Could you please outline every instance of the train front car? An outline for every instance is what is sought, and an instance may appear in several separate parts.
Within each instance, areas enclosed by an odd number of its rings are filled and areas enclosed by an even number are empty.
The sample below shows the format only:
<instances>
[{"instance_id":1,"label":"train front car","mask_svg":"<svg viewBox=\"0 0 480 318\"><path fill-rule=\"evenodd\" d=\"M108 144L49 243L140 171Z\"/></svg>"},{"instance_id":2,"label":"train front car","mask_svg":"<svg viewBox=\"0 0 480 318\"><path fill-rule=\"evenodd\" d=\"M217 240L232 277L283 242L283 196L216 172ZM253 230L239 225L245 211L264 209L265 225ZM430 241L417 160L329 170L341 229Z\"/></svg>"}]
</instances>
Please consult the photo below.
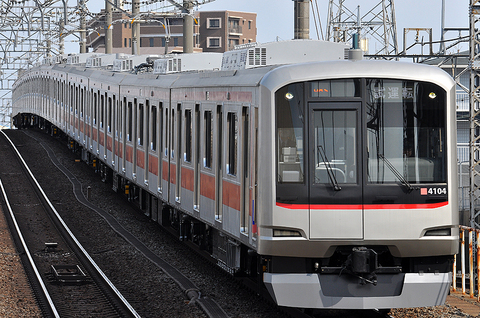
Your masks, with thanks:
<instances>
[{"instance_id":1,"label":"train front car","mask_svg":"<svg viewBox=\"0 0 480 318\"><path fill-rule=\"evenodd\" d=\"M406 307L431 306L443 304L450 287L453 256L458 250L458 210L456 170L455 86L450 76L438 68L397 62L361 61L343 61L283 66L272 71L261 81L262 99L259 121L269 127L268 134L261 136L259 164L273 162L260 168L258 214L259 231L258 252L263 258L264 281L270 293L279 305L306 308L380 309Z\"/></svg>"}]
</instances>

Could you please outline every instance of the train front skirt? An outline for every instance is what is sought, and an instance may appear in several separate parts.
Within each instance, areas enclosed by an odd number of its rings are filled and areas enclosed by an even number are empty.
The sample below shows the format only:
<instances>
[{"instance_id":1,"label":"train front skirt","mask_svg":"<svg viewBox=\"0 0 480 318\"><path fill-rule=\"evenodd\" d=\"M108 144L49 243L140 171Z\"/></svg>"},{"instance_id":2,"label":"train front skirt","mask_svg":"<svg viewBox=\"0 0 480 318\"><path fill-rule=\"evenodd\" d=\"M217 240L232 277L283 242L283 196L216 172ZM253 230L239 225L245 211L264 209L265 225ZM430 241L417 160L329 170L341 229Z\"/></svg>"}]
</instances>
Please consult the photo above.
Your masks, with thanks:
<instances>
[{"instance_id":1,"label":"train front skirt","mask_svg":"<svg viewBox=\"0 0 480 318\"><path fill-rule=\"evenodd\" d=\"M271 295L279 306L308 308L357 309L379 309L400 308L421 307L443 305L450 288L452 279L451 273L414 273L379 275L379 282L376 286L369 284L364 285L356 282L346 280L337 275L303 274L278 274L264 273L264 282Z\"/></svg>"}]
</instances>

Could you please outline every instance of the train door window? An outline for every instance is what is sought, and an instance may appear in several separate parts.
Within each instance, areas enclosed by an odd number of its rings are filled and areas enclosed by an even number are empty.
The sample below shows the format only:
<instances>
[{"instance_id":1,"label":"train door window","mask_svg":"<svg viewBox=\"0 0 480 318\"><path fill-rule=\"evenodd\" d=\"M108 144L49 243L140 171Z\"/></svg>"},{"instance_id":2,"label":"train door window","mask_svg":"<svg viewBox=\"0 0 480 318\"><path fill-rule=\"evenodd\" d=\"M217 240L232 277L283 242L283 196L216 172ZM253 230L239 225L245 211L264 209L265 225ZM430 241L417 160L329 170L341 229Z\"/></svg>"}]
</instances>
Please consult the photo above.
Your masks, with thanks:
<instances>
[{"instance_id":1,"label":"train door window","mask_svg":"<svg viewBox=\"0 0 480 318\"><path fill-rule=\"evenodd\" d=\"M117 119L116 130L116 137L119 138L120 141L122 137L122 128L123 112L123 108L122 110L123 104L121 99L119 99L119 100L117 103L117 114L116 121Z\"/></svg>"},{"instance_id":2,"label":"train door window","mask_svg":"<svg viewBox=\"0 0 480 318\"><path fill-rule=\"evenodd\" d=\"M127 119L126 117L127 123L127 141L131 142L132 140L132 125L133 127L132 120L133 113L132 106L132 102L129 101L127 105Z\"/></svg>"},{"instance_id":3,"label":"train door window","mask_svg":"<svg viewBox=\"0 0 480 318\"><path fill-rule=\"evenodd\" d=\"M112 121L113 111L112 98L110 97L108 97L108 110L107 119L108 117L107 127L108 133L111 133L112 131Z\"/></svg>"},{"instance_id":4,"label":"train door window","mask_svg":"<svg viewBox=\"0 0 480 318\"><path fill-rule=\"evenodd\" d=\"M104 124L104 120L105 102L105 96L102 94L100 97L100 128L103 129Z\"/></svg>"},{"instance_id":5,"label":"train door window","mask_svg":"<svg viewBox=\"0 0 480 318\"><path fill-rule=\"evenodd\" d=\"M138 106L138 144L139 146L143 146L144 140L144 105L143 103L139 103Z\"/></svg>"},{"instance_id":6,"label":"train door window","mask_svg":"<svg viewBox=\"0 0 480 318\"><path fill-rule=\"evenodd\" d=\"M171 158L173 159L175 156L175 142L174 138L175 126L175 116L174 109L172 109L171 112L171 130L170 130L172 134L171 141Z\"/></svg>"},{"instance_id":7,"label":"train door window","mask_svg":"<svg viewBox=\"0 0 480 318\"><path fill-rule=\"evenodd\" d=\"M79 111L79 91L78 87L79 86L75 87L75 115L78 115Z\"/></svg>"},{"instance_id":8,"label":"train door window","mask_svg":"<svg viewBox=\"0 0 480 318\"><path fill-rule=\"evenodd\" d=\"M151 149L152 151L156 151L157 147L157 107L153 105L152 104L151 111L151 130L150 128L151 136L150 138L151 142Z\"/></svg>"},{"instance_id":9,"label":"train door window","mask_svg":"<svg viewBox=\"0 0 480 318\"><path fill-rule=\"evenodd\" d=\"M355 110L315 110L313 115L314 159L313 163L315 172L313 183L330 184L333 177L338 183L356 183L356 175L357 177L356 164L357 160L356 155L357 151L356 128L357 114Z\"/></svg>"},{"instance_id":10,"label":"train door window","mask_svg":"<svg viewBox=\"0 0 480 318\"><path fill-rule=\"evenodd\" d=\"M74 99L74 89L73 85L70 85L70 113L74 112L73 111Z\"/></svg>"},{"instance_id":11,"label":"train door window","mask_svg":"<svg viewBox=\"0 0 480 318\"><path fill-rule=\"evenodd\" d=\"M185 112L185 146L184 161L187 162L191 162L192 154L192 110L190 109L186 109Z\"/></svg>"},{"instance_id":12,"label":"train door window","mask_svg":"<svg viewBox=\"0 0 480 318\"><path fill-rule=\"evenodd\" d=\"M83 118L84 114L84 92L85 92L84 88L81 88L80 93L80 117Z\"/></svg>"},{"instance_id":13,"label":"train door window","mask_svg":"<svg viewBox=\"0 0 480 318\"><path fill-rule=\"evenodd\" d=\"M227 115L227 143L228 141L227 148L227 162L226 167L227 173L233 176L237 175L237 154L238 132L238 125L237 114L230 111Z\"/></svg>"},{"instance_id":14,"label":"train door window","mask_svg":"<svg viewBox=\"0 0 480 318\"><path fill-rule=\"evenodd\" d=\"M204 116L205 138L205 149L204 166L211 169L212 168L213 150L213 125L212 123L213 119L212 115L212 111L205 111Z\"/></svg>"},{"instance_id":15,"label":"train door window","mask_svg":"<svg viewBox=\"0 0 480 318\"><path fill-rule=\"evenodd\" d=\"M97 122L97 116L98 100L96 91L93 95L93 125L96 126Z\"/></svg>"},{"instance_id":16,"label":"train door window","mask_svg":"<svg viewBox=\"0 0 480 318\"><path fill-rule=\"evenodd\" d=\"M169 111L167 106L165 109L164 126L163 124L164 129L162 130L163 136L163 144L165 148L164 155L166 157L168 157L168 111Z\"/></svg>"}]
</instances>

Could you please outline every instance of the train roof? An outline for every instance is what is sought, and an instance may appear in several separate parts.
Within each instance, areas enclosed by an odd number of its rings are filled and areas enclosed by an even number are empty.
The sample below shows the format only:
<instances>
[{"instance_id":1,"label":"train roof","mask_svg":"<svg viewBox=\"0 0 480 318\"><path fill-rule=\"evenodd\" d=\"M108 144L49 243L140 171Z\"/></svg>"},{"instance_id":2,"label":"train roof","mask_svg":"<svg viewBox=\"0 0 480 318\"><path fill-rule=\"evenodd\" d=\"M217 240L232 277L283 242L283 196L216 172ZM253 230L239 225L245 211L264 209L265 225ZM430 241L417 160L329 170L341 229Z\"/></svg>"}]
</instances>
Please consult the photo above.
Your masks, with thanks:
<instances>
[{"instance_id":1,"label":"train roof","mask_svg":"<svg viewBox=\"0 0 480 318\"><path fill-rule=\"evenodd\" d=\"M98 83L107 83L113 85L152 87L165 88L212 87L222 86L233 87L255 87L261 85L273 91L289 83L300 81L342 78L356 78L360 77L373 78L397 78L421 81L430 81L449 89L454 85L451 77L445 72L437 67L404 62L361 60L350 60L338 59L342 46L334 47L338 52L328 56L336 56L335 60L311 61L302 63L278 64L260 66L249 68L214 70L200 70L179 72L167 74L156 74L152 72L147 72L136 74L132 72L115 72L110 68L88 68L83 65L74 65L56 64L52 66L48 65L43 65L27 71L32 74L39 71L43 72L50 70L75 74L79 77L88 78ZM265 49L270 49L273 58L274 51L271 47L284 48L289 43L281 43L276 45L265 45ZM314 47L314 45L329 47L325 42L316 43L306 41L297 43ZM250 46L244 50L251 50ZM266 54L267 61L270 55Z\"/></svg>"},{"instance_id":2,"label":"train roof","mask_svg":"<svg viewBox=\"0 0 480 318\"><path fill-rule=\"evenodd\" d=\"M355 78L370 78L399 79L432 82L441 86L447 90L451 89L455 84L451 76L438 67L412 63L393 61L363 60L346 60L342 61L316 62L281 66L271 71L262 78L261 85L273 91L292 82L328 79Z\"/></svg>"}]
</instances>

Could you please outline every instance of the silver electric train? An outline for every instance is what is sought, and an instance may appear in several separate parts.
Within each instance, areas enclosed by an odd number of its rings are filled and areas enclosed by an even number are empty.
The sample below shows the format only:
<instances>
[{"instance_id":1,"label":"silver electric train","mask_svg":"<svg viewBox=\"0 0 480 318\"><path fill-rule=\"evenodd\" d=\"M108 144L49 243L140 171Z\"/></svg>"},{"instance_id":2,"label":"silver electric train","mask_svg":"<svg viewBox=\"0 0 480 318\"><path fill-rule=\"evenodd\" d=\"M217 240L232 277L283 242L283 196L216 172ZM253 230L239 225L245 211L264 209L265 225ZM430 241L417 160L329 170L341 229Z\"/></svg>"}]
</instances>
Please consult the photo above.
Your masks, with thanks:
<instances>
[{"instance_id":1,"label":"silver electric train","mask_svg":"<svg viewBox=\"0 0 480 318\"><path fill-rule=\"evenodd\" d=\"M306 308L380 309L439 305L443 303L450 288L453 257L458 248L458 209L456 171L455 83L448 74L436 67L407 63L348 59L357 53L338 43L299 40L244 46L219 56L206 53L151 57L100 55L70 56L58 61L46 60L43 64L24 71L13 89L13 124L19 128L39 126L57 134L65 134L87 163L95 163L117 191L124 191L153 220L175 231L182 240L191 241L215 259L218 265L232 274L250 276L262 281L278 305Z\"/></svg>"}]
</instances>

